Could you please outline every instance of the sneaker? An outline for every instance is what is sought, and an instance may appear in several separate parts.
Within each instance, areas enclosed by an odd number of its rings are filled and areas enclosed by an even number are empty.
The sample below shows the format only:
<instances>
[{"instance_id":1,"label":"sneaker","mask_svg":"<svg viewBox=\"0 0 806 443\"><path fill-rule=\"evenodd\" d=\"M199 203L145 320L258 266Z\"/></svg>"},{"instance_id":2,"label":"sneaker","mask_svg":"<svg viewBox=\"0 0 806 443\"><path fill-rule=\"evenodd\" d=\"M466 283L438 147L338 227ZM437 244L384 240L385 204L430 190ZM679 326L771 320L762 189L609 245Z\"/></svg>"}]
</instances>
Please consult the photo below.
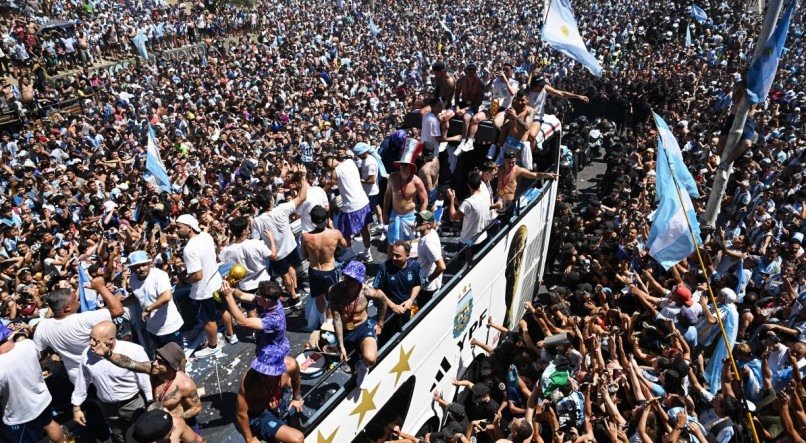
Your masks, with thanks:
<instances>
[{"instance_id":1,"label":"sneaker","mask_svg":"<svg viewBox=\"0 0 806 443\"><path fill-rule=\"evenodd\" d=\"M375 235L381 234L385 232L386 228L383 224L379 223L372 228L372 234Z\"/></svg>"},{"instance_id":2,"label":"sneaker","mask_svg":"<svg viewBox=\"0 0 806 443\"><path fill-rule=\"evenodd\" d=\"M363 261L368 262L372 262L373 260L372 254L370 249L366 249L365 251L360 254L360 259Z\"/></svg>"},{"instance_id":3,"label":"sneaker","mask_svg":"<svg viewBox=\"0 0 806 443\"><path fill-rule=\"evenodd\" d=\"M233 335L225 335L225 340L226 338L227 343L231 344L235 344L239 342L239 340L236 334L231 334Z\"/></svg>"},{"instance_id":4,"label":"sneaker","mask_svg":"<svg viewBox=\"0 0 806 443\"><path fill-rule=\"evenodd\" d=\"M284 298L283 301L284 308L289 309L293 309L297 308L302 305L301 304L301 299L302 297L298 295L297 297L293 297L289 296Z\"/></svg>"},{"instance_id":5,"label":"sneaker","mask_svg":"<svg viewBox=\"0 0 806 443\"><path fill-rule=\"evenodd\" d=\"M473 150L474 148L474 139L467 139L467 140L464 144L460 145L460 149L464 152L468 152Z\"/></svg>"},{"instance_id":6,"label":"sneaker","mask_svg":"<svg viewBox=\"0 0 806 443\"><path fill-rule=\"evenodd\" d=\"M495 144L492 144L489 149L487 155L487 159L489 160L493 160L495 157L497 148Z\"/></svg>"},{"instance_id":7,"label":"sneaker","mask_svg":"<svg viewBox=\"0 0 806 443\"><path fill-rule=\"evenodd\" d=\"M212 348L208 346L202 349L195 352L194 356L198 358L203 358L220 354L221 352L221 343L220 341L216 347Z\"/></svg>"}]
</instances>

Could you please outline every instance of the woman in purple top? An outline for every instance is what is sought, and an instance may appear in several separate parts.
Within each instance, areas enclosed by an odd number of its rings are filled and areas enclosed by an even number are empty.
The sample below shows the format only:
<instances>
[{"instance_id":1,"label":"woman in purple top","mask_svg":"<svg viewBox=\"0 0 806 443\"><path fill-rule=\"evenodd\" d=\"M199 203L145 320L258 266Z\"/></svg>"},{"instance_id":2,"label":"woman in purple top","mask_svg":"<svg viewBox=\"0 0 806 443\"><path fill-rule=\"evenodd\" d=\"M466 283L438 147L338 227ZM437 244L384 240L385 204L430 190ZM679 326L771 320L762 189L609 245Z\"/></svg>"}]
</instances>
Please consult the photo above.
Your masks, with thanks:
<instances>
[{"instance_id":1,"label":"woman in purple top","mask_svg":"<svg viewBox=\"0 0 806 443\"><path fill-rule=\"evenodd\" d=\"M256 296L246 293L240 296L240 301L253 303L258 306L259 318L247 318L237 305L234 296L234 289L225 281L221 291L226 299L228 310L236 322L243 327L258 331L256 339L256 357L251 364L251 368L264 375L277 376L285 372L285 357L290 353L290 345L286 335L286 319L280 299L282 292L280 285L273 281L264 281L259 284Z\"/></svg>"}]
</instances>

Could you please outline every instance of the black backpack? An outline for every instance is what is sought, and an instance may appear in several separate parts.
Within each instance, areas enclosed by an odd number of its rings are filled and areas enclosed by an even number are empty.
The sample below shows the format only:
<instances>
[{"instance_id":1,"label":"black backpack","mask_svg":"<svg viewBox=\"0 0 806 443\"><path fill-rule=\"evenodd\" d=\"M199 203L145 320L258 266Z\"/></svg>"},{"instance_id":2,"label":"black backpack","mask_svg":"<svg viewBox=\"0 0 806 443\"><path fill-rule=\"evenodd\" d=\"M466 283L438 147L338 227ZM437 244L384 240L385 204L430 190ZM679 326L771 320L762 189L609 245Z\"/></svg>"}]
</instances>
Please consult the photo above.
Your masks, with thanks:
<instances>
[{"instance_id":1,"label":"black backpack","mask_svg":"<svg viewBox=\"0 0 806 443\"><path fill-rule=\"evenodd\" d=\"M730 427L734 427L734 434L730 441L732 443L744 443L752 441L752 439L748 439L743 428L735 423L732 419L727 418L713 426L706 436L709 443L717 443L717 437L722 430Z\"/></svg>"}]
</instances>

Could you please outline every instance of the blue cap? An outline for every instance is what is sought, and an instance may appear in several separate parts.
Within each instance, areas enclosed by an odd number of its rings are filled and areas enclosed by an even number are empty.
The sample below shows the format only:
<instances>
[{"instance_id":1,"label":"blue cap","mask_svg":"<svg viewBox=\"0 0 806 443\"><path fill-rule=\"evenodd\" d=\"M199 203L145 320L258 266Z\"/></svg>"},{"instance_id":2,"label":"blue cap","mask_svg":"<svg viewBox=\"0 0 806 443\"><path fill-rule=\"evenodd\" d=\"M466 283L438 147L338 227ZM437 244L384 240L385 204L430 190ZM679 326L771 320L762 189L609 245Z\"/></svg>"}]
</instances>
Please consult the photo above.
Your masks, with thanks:
<instances>
[{"instance_id":1,"label":"blue cap","mask_svg":"<svg viewBox=\"0 0 806 443\"><path fill-rule=\"evenodd\" d=\"M352 261L347 264L342 273L347 276L352 278L360 283L364 283L366 275L366 268L364 264L360 262L356 261Z\"/></svg>"},{"instance_id":2,"label":"blue cap","mask_svg":"<svg viewBox=\"0 0 806 443\"><path fill-rule=\"evenodd\" d=\"M1 322L0 323L0 342L2 342L12 335L13 331L7 326Z\"/></svg>"},{"instance_id":3,"label":"blue cap","mask_svg":"<svg viewBox=\"0 0 806 443\"><path fill-rule=\"evenodd\" d=\"M371 150L371 146L368 144L363 142L359 142L354 146L352 150L355 155L361 155Z\"/></svg>"},{"instance_id":4,"label":"blue cap","mask_svg":"<svg viewBox=\"0 0 806 443\"><path fill-rule=\"evenodd\" d=\"M131 253L128 257L128 261L127 265L129 267L151 262L151 259L146 251L140 250Z\"/></svg>"}]
</instances>

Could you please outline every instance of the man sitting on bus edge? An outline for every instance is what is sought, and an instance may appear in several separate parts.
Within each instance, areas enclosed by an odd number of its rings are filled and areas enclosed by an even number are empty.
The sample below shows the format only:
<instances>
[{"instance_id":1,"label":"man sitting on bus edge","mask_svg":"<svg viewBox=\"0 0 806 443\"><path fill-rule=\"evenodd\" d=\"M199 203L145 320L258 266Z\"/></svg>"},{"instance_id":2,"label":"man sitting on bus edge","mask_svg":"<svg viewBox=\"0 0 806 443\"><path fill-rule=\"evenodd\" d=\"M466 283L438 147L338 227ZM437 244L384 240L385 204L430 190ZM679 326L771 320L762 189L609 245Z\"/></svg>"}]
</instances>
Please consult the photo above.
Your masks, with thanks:
<instances>
[{"instance_id":1,"label":"man sitting on bus edge","mask_svg":"<svg viewBox=\"0 0 806 443\"><path fill-rule=\"evenodd\" d=\"M415 304L421 288L422 283L420 265L415 259L409 258L411 250L411 244L407 241L398 241L390 246L388 259L381 264L373 282L373 287L383 292L387 299L389 309L396 314L393 318L385 318L391 322L382 335L382 342L386 341L395 333L401 331L403 326L411 316L411 307Z\"/></svg>"},{"instance_id":2,"label":"man sitting on bus edge","mask_svg":"<svg viewBox=\"0 0 806 443\"><path fill-rule=\"evenodd\" d=\"M382 331L387 308L387 300L383 292L364 284L366 273L366 268L364 264L356 261L352 261L346 265L343 271L344 279L330 288L329 295L331 309L333 313L334 327L340 354L342 360L347 360L349 354L352 367L358 378L357 382L360 386L364 376L377 361L377 337ZM376 300L378 313L377 320L369 318L367 311L369 299ZM360 359L358 354L351 354L357 350L360 354Z\"/></svg>"}]
</instances>

